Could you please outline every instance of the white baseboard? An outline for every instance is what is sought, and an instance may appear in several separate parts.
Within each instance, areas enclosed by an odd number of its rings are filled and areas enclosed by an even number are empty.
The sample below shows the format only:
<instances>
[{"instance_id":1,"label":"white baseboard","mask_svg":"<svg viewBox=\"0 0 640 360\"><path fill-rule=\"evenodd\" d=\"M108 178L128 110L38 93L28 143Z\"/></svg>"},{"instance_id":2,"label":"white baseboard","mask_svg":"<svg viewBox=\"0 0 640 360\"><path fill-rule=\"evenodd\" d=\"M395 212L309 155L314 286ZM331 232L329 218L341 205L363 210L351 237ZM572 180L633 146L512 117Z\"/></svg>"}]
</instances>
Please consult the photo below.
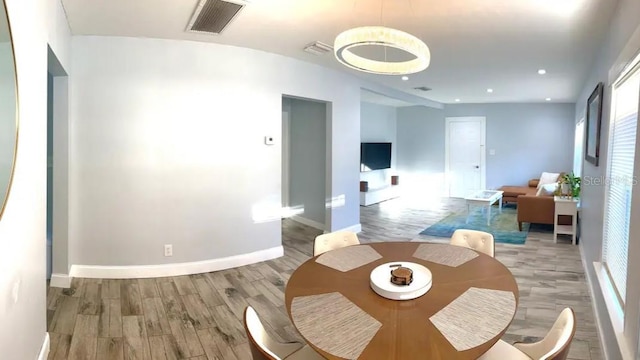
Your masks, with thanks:
<instances>
[{"instance_id":1,"label":"white baseboard","mask_svg":"<svg viewBox=\"0 0 640 360\"><path fill-rule=\"evenodd\" d=\"M319 230L323 230L325 234L332 231L326 230L324 225L320 223L303 217L298 215L294 215L289 218L294 221L314 228ZM356 233L360 233L362 231L362 227L360 223L341 229L334 231L351 231Z\"/></svg>"},{"instance_id":2,"label":"white baseboard","mask_svg":"<svg viewBox=\"0 0 640 360\"><path fill-rule=\"evenodd\" d=\"M37 360L47 360L50 350L50 337L48 332L47 332L44 339L43 344L39 353L38 356Z\"/></svg>"},{"instance_id":3,"label":"white baseboard","mask_svg":"<svg viewBox=\"0 0 640 360\"><path fill-rule=\"evenodd\" d=\"M341 229L335 231L351 231L356 233L360 233L362 231L362 227L360 223Z\"/></svg>"},{"instance_id":4,"label":"white baseboard","mask_svg":"<svg viewBox=\"0 0 640 360\"><path fill-rule=\"evenodd\" d=\"M299 215L294 215L290 217L292 218L291 219L302 224L307 225L319 230L325 230L325 225L321 223L306 218Z\"/></svg>"},{"instance_id":5,"label":"white baseboard","mask_svg":"<svg viewBox=\"0 0 640 360\"><path fill-rule=\"evenodd\" d=\"M81 265L72 265L70 273L71 277L119 279L144 278L164 277L196 274L222 270L256 263L277 258L284 255L284 251L282 246L277 246L272 248L245 254L216 259L195 262L154 265L126 266L103 266Z\"/></svg>"},{"instance_id":6,"label":"white baseboard","mask_svg":"<svg viewBox=\"0 0 640 360\"><path fill-rule=\"evenodd\" d=\"M50 287L66 288L70 288L71 282L71 278L68 274L52 273L51 276L50 283Z\"/></svg>"}]
</instances>

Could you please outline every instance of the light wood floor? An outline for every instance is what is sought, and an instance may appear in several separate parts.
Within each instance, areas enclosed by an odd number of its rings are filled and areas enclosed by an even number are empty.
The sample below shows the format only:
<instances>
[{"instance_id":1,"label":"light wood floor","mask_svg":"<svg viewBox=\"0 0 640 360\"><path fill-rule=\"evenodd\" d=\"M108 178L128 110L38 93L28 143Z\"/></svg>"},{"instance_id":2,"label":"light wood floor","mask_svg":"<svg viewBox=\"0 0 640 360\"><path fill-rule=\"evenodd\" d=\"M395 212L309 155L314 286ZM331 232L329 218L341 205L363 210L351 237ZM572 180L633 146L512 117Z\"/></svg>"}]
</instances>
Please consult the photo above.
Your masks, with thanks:
<instances>
[{"instance_id":1,"label":"light wood floor","mask_svg":"<svg viewBox=\"0 0 640 360\"><path fill-rule=\"evenodd\" d=\"M47 303L47 323L51 338L50 359L205 359L244 360L251 359L241 320L245 306L250 305L256 308L266 326L277 340L301 340L287 317L283 301L286 282L295 268L311 256L313 239L320 231L289 220L283 220L283 233L285 256L271 261L213 273L168 278L125 280L74 279L70 289L49 288ZM509 267L519 283L520 301L517 314L504 339L509 342L535 339L545 334L562 308L570 305L577 314L577 330L568 359L601 360L598 336L594 325L593 312L578 249L567 240L554 245L550 229L538 227L530 231L525 245L496 244L496 258ZM415 203L400 198L361 209L362 232L359 236L362 242L404 240L444 240L417 235L422 230L450 213L464 209L464 201L447 199Z\"/></svg>"}]
</instances>

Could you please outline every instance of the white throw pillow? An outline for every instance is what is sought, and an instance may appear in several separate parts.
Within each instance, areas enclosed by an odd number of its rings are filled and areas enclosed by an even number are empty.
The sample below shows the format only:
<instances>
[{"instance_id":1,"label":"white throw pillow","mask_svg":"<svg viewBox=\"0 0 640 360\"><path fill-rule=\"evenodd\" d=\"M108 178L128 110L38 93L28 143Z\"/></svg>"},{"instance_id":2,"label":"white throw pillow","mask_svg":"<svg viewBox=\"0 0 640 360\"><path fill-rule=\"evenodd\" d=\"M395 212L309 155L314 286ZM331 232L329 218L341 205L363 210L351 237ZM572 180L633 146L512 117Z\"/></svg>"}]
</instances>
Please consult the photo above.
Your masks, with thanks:
<instances>
[{"instance_id":1,"label":"white throw pillow","mask_svg":"<svg viewBox=\"0 0 640 360\"><path fill-rule=\"evenodd\" d=\"M547 184L557 183L559 175L561 174L557 173L553 173L543 172L539 180L539 182L537 187L539 190L541 186Z\"/></svg>"},{"instance_id":2,"label":"white throw pillow","mask_svg":"<svg viewBox=\"0 0 640 360\"><path fill-rule=\"evenodd\" d=\"M557 190L558 184L556 183L553 183L549 184L545 184L539 187L538 192L537 190L536 196L547 196L554 195L555 191Z\"/></svg>"}]
</instances>

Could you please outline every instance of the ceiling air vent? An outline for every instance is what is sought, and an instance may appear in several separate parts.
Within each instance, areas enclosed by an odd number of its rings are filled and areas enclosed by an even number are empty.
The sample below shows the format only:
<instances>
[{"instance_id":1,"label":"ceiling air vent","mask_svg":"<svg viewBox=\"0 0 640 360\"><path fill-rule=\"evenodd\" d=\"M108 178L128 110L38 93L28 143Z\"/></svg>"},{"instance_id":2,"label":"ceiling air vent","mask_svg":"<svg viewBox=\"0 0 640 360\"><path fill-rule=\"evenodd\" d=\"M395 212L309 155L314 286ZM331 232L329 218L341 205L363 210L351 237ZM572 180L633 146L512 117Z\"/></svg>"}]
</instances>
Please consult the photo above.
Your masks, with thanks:
<instances>
[{"instance_id":1,"label":"ceiling air vent","mask_svg":"<svg viewBox=\"0 0 640 360\"><path fill-rule=\"evenodd\" d=\"M196 8L187 28L187 32L192 32L212 34L220 34L245 6L245 2L234 0L229 1L217 0L200 0Z\"/></svg>"},{"instance_id":2,"label":"ceiling air vent","mask_svg":"<svg viewBox=\"0 0 640 360\"><path fill-rule=\"evenodd\" d=\"M333 50L333 47L327 44L318 41L312 43L305 46L304 51L316 55L323 55Z\"/></svg>"},{"instance_id":3,"label":"ceiling air vent","mask_svg":"<svg viewBox=\"0 0 640 360\"><path fill-rule=\"evenodd\" d=\"M422 86L418 87L414 87L415 90L417 90L426 92L432 90L431 88L425 86Z\"/></svg>"}]
</instances>

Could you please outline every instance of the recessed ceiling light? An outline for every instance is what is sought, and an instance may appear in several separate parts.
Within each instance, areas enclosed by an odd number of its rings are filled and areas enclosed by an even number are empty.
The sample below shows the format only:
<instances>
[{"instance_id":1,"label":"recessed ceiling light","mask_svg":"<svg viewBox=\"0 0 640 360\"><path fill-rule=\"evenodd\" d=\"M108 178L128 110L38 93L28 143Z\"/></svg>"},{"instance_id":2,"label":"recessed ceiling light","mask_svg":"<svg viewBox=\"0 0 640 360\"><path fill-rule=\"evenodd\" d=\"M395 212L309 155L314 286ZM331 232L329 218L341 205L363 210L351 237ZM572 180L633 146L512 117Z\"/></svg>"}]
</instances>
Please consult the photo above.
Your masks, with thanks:
<instances>
[{"instance_id":1,"label":"recessed ceiling light","mask_svg":"<svg viewBox=\"0 0 640 360\"><path fill-rule=\"evenodd\" d=\"M457 98L456 97L455 102L460 102L460 100L461 99Z\"/></svg>"},{"instance_id":2,"label":"recessed ceiling light","mask_svg":"<svg viewBox=\"0 0 640 360\"><path fill-rule=\"evenodd\" d=\"M544 99L547 101L551 101L551 98L548 97Z\"/></svg>"},{"instance_id":3,"label":"recessed ceiling light","mask_svg":"<svg viewBox=\"0 0 640 360\"><path fill-rule=\"evenodd\" d=\"M538 74L542 75L546 74L546 70L544 69L539 69L538 72Z\"/></svg>"},{"instance_id":4,"label":"recessed ceiling light","mask_svg":"<svg viewBox=\"0 0 640 360\"><path fill-rule=\"evenodd\" d=\"M402 76L402 80L405 81L407 81L409 79L408 76Z\"/></svg>"},{"instance_id":5,"label":"recessed ceiling light","mask_svg":"<svg viewBox=\"0 0 640 360\"><path fill-rule=\"evenodd\" d=\"M493 93L493 89L492 88L488 88L487 91L489 93Z\"/></svg>"}]
</instances>

